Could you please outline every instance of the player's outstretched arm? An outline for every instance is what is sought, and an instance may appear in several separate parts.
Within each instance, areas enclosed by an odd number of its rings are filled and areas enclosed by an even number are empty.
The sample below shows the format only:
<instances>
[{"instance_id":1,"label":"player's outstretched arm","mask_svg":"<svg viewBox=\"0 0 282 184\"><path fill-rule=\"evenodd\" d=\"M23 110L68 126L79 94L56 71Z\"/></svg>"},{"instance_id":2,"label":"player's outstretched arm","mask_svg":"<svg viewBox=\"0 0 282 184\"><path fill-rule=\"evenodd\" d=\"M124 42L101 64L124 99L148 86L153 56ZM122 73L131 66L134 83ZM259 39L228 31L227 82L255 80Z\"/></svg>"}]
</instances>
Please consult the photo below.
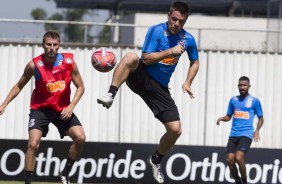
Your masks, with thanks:
<instances>
[{"instance_id":1,"label":"player's outstretched arm","mask_svg":"<svg viewBox=\"0 0 282 184\"><path fill-rule=\"evenodd\" d=\"M26 66L24 70L24 72L17 83L16 83L10 91L3 103L1 104L0 109L0 115L2 115L4 113L5 109L10 102L18 95L23 88L28 82L34 74L35 70L35 67L33 61L30 61Z\"/></svg>"},{"instance_id":2,"label":"player's outstretched arm","mask_svg":"<svg viewBox=\"0 0 282 184\"><path fill-rule=\"evenodd\" d=\"M230 120L231 118L232 117L228 115L224 115L226 116L220 117L218 118L216 124L219 125L220 125L220 122L223 121L225 122Z\"/></svg>"}]
</instances>

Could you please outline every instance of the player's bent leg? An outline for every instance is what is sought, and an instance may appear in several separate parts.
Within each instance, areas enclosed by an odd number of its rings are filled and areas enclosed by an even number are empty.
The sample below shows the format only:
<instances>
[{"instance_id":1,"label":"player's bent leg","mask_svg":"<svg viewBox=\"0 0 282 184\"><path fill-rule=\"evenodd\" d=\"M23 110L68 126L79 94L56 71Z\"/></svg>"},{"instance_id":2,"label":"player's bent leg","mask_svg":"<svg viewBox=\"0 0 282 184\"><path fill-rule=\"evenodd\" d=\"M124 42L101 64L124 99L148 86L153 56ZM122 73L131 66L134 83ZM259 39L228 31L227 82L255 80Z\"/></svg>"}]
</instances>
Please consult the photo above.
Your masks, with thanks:
<instances>
[{"instance_id":1,"label":"player's bent leg","mask_svg":"<svg viewBox=\"0 0 282 184\"><path fill-rule=\"evenodd\" d=\"M241 179L238 173L238 170L235 164L235 154L233 153L228 153L227 155L226 162L227 160L227 164L230 170L230 172L234 179L236 184L241 184Z\"/></svg>"},{"instance_id":2,"label":"player's bent leg","mask_svg":"<svg viewBox=\"0 0 282 184\"><path fill-rule=\"evenodd\" d=\"M27 150L25 156L25 170L29 171L33 171L35 167L36 160L36 156L40 145L42 134L41 130L37 129L33 129L29 131L29 138Z\"/></svg>"},{"instance_id":3,"label":"player's bent leg","mask_svg":"<svg viewBox=\"0 0 282 184\"><path fill-rule=\"evenodd\" d=\"M77 160L79 157L84 147L86 139L86 136L84 131L82 127L83 126L73 126L71 127L70 127L67 134L70 136L73 141L73 143L71 145L68 153L68 157L72 159L73 160Z\"/></svg>"},{"instance_id":4,"label":"player's bent leg","mask_svg":"<svg viewBox=\"0 0 282 184\"><path fill-rule=\"evenodd\" d=\"M236 151L235 156L236 163L238 164L240 173L241 174L242 182L243 184L247 184L247 175L245 163L245 153L241 151Z\"/></svg>"},{"instance_id":5,"label":"player's bent leg","mask_svg":"<svg viewBox=\"0 0 282 184\"><path fill-rule=\"evenodd\" d=\"M84 147L86 138L85 133L82 127L77 125L69 128L69 130L65 133L69 136L70 136L73 141L70 147L68 152L68 156L66 164L63 170L60 174L60 179L62 184L69 184L69 172L70 172L72 167L75 162L79 157Z\"/></svg>"},{"instance_id":6,"label":"player's bent leg","mask_svg":"<svg viewBox=\"0 0 282 184\"><path fill-rule=\"evenodd\" d=\"M36 160L36 156L40 145L42 134L42 133L40 130L36 129L31 129L29 132L29 138L27 150L25 154L25 167L24 172L25 180L25 184L31 184L32 179L34 170L35 168Z\"/></svg>"},{"instance_id":7,"label":"player's bent leg","mask_svg":"<svg viewBox=\"0 0 282 184\"><path fill-rule=\"evenodd\" d=\"M126 54L118 64L115 69L113 75L111 86L115 86L115 90L114 94L111 90L111 87L107 94L97 99L97 103L103 105L103 107L110 108L113 102L115 95L115 94L118 89L127 79L130 73L135 71L137 69L139 62L139 58L137 54L129 52L129 53Z\"/></svg>"},{"instance_id":8,"label":"player's bent leg","mask_svg":"<svg viewBox=\"0 0 282 184\"><path fill-rule=\"evenodd\" d=\"M130 73L135 71L137 69L139 62L139 58L137 54L130 52L124 56L117 66L114 71L111 85L113 85L119 88L127 79Z\"/></svg>"},{"instance_id":9,"label":"player's bent leg","mask_svg":"<svg viewBox=\"0 0 282 184\"><path fill-rule=\"evenodd\" d=\"M177 140L180 136L182 132L181 126L181 122L179 121L174 121L172 122L164 123L164 125L166 129L167 132L161 137L159 147L158 149L159 153L163 154L164 155L171 149Z\"/></svg>"},{"instance_id":10,"label":"player's bent leg","mask_svg":"<svg viewBox=\"0 0 282 184\"><path fill-rule=\"evenodd\" d=\"M181 134L181 122L179 121L174 121L172 122L164 123L165 126L167 131L162 137L160 140L160 143L158 149L158 154L164 156L172 147ZM147 161L151 168L154 179L159 183L163 183L164 181L164 174L163 176L160 160L159 161L159 162L155 164L152 160L152 156L150 156Z\"/></svg>"}]
</instances>

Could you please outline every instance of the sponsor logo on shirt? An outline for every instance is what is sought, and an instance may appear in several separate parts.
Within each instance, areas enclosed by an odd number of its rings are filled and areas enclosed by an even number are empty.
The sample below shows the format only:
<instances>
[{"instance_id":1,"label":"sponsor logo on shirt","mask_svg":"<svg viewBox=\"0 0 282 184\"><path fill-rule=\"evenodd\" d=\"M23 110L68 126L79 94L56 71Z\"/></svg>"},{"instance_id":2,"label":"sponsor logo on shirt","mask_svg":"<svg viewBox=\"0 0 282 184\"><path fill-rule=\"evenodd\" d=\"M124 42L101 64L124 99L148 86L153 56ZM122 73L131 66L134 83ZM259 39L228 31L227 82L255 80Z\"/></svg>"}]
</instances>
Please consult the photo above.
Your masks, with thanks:
<instances>
[{"instance_id":1,"label":"sponsor logo on shirt","mask_svg":"<svg viewBox=\"0 0 282 184\"><path fill-rule=\"evenodd\" d=\"M241 119L249 119L250 117L249 112L245 111L235 111L234 114L234 118Z\"/></svg>"},{"instance_id":2,"label":"sponsor logo on shirt","mask_svg":"<svg viewBox=\"0 0 282 184\"><path fill-rule=\"evenodd\" d=\"M57 91L61 91L65 89L65 81L57 81L55 82L47 83L46 85L47 91L53 93Z\"/></svg>"},{"instance_id":3,"label":"sponsor logo on shirt","mask_svg":"<svg viewBox=\"0 0 282 184\"><path fill-rule=\"evenodd\" d=\"M159 63L166 65L175 65L177 63L178 59L178 57L168 56L170 57L165 58L161 61Z\"/></svg>"},{"instance_id":4,"label":"sponsor logo on shirt","mask_svg":"<svg viewBox=\"0 0 282 184\"><path fill-rule=\"evenodd\" d=\"M41 66L45 66L44 65L43 61L39 60L41 61L38 61L38 66L43 67Z\"/></svg>"}]
</instances>

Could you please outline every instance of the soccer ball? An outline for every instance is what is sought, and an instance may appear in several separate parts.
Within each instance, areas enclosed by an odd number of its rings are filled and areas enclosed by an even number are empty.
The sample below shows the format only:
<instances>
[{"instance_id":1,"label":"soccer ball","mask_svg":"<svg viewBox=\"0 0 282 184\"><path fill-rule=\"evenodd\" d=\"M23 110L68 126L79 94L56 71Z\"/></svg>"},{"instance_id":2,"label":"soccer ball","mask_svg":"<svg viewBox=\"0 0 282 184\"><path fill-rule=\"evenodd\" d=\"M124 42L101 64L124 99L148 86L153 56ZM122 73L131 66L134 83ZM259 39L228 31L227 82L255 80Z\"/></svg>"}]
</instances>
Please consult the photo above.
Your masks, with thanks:
<instances>
[{"instance_id":1,"label":"soccer ball","mask_svg":"<svg viewBox=\"0 0 282 184\"><path fill-rule=\"evenodd\" d=\"M91 57L91 63L92 65L97 71L102 72L108 72L112 70L115 67L116 63L116 58L114 52L110 49L105 47L101 47L94 51Z\"/></svg>"}]
</instances>

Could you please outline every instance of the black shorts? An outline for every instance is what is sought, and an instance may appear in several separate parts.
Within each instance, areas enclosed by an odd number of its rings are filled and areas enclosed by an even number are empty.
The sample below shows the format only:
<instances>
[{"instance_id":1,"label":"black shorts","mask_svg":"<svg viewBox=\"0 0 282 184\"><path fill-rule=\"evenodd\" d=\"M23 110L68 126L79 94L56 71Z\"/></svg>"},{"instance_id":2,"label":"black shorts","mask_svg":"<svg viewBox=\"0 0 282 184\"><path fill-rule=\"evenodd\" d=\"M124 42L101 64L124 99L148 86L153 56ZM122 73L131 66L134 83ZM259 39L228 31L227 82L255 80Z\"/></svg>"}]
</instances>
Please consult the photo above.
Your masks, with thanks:
<instances>
[{"instance_id":1,"label":"black shorts","mask_svg":"<svg viewBox=\"0 0 282 184\"><path fill-rule=\"evenodd\" d=\"M31 109L30 111L29 118L28 130L34 129L38 129L42 131L42 135L44 138L48 134L49 128L49 124L52 123L56 126L60 134L61 140L65 135L65 133L70 127L75 126L81 126L80 122L74 113L73 114L70 119L69 119L65 121L60 118L61 117L61 113L49 108L44 108L42 109L35 110Z\"/></svg>"},{"instance_id":2,"label":"black shorts","mask_svg":"<svg viewBox=\"0 0 282 184\"><path fill-rule=\"evenodd\" d=\"M253 140L249 138L244 136L239 136L241 137L229 137L228 143L227 144L226 153L235 153L237 151L241 151L245 153L247 153L247 152L249 149L251 145L252 141Z\"/></svg>"},{"instance_id":3,"label":"black shorts","mask_svg":"<svg viewBox=\"0 0 282 184\"><path fill-rule=\"evenodd\" d=\"M140 60L138 68L135 71L130 74L126 82L126 83L131 90L142 98L151 110L156 118L160 120L163 124L164 123L181 120L180 119L178 109L173 99L172 98L168 88L161 85L149 76L144 67L143 61L142 63Z\"/></svg>"}]
</instances>

